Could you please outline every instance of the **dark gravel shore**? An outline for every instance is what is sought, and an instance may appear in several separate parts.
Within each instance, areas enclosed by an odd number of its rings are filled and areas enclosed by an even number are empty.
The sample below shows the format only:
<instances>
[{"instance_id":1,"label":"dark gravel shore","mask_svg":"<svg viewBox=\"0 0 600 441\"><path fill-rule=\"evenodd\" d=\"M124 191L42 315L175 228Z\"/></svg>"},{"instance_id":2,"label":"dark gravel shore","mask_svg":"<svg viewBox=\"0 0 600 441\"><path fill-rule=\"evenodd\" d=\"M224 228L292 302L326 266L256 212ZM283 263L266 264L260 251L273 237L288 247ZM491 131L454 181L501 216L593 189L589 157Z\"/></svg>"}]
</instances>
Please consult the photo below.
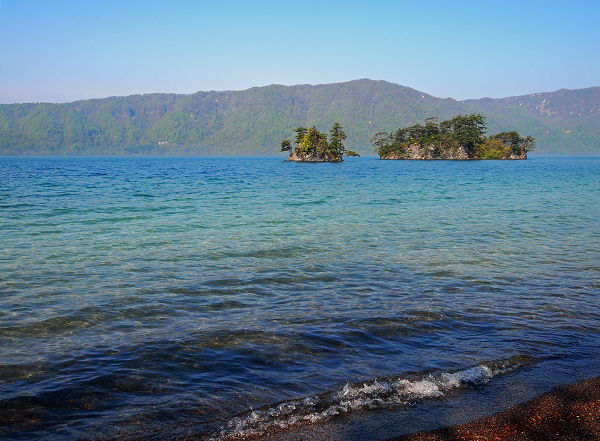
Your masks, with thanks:
<instances>
[{"instance_id":1,"label":"dark gravel shore","mask_svg":"<svg viewBox=\"0 0 600 441\"><path fill-rule=\"evenodd\" d=\"M549 392L512 408L489 417L460 425L417 434L399 437L388 441L453 441L464 440L493 441L576 440L600 440L600 377L575 384L556 388Z\"/></svg>"}]
</instances>

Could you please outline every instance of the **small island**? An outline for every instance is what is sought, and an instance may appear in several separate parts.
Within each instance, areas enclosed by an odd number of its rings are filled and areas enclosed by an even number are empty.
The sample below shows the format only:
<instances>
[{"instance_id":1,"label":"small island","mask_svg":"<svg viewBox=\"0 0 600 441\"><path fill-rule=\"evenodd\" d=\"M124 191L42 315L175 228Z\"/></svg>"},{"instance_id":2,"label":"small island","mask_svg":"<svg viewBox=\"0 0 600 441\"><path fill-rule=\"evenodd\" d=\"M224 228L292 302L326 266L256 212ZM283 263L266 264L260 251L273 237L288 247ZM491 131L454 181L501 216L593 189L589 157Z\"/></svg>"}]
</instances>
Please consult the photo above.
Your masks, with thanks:
<instances>
[{"instance_id":1,"label":"small island","mask_svg":"<svg viewBox=\"0 0 600 441\"><path fill-rule=\"evenodd\" d=\"M485 138L486 125L484 116L477 114L470 115L459 115L449 120L443 121L438 124L435 117L426 119L425 125L417 124L410 127L399 129L394 132L380 132L371 140L377 154L383 159L451 159L455 160L478 159L527 159L527 153L535 148L535 139L530 136L522 138L517 131L503 132Z\"/></svg>"},{"instance_id":2,"label":"small island","mask_svg":"<svg viewBox=\"0 0 600 441\"><path fill-rule=\"evenodd\" d=\"M329 139L325 133L321 133L315 126L308 128L301 126L295 129L296 135L293 147L291 140L287 139L281 142L281 151L289 152L289 158L285 161L308 162L339 162L343 161L343 156L361 156L353 151L346 150L344 143L347 137L340 124L336 122L331 128Z\"/></svg>"}]
</instances>

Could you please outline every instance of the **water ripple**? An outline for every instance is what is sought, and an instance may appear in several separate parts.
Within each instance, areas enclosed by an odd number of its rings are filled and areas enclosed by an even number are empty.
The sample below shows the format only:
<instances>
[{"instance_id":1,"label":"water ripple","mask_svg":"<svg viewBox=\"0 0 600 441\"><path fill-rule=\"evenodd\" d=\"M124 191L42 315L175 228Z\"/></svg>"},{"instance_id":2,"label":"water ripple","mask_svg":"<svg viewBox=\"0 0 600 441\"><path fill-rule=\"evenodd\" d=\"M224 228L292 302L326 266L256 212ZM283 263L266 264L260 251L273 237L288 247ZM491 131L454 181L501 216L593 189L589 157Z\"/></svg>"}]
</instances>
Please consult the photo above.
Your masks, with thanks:
<instances>
[{"instance_id":1,"label":"water ripple","mask_svg":"<svg viewBox=\"0 0 600 441\"><path fill-rule=\"evenodd\" d=\"M427 162L355 160L332 166L283 163L280 158L0 158L0 334L0 435L20 439L43 438L66 439L107 436L134 437L155 431L174 438L218 432L223 421L235 421L225 432L235 434L288 414L286 408L318 408L303 400L353 393L365 411L392 396L401 397L400 381L420 379L439 392L443 373L465 374L492 361L534 357L548 382L560 382L561 366L579 366L582 373L598 375L600 260L600 166L598 158L510 161ZM325 406L310 415L334 408Z\"/></svg>"}]
</instances>

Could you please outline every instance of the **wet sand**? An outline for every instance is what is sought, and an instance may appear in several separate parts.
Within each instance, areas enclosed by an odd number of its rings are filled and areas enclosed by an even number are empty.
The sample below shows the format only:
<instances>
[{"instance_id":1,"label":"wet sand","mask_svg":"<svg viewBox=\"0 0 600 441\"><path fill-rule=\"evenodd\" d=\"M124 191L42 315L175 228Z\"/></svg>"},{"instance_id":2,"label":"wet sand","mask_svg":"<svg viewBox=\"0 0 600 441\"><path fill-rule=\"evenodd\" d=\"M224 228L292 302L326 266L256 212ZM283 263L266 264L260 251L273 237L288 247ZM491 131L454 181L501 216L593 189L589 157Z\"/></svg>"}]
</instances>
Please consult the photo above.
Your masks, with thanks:
<instances>
[{"instance_id":1,"label":"wet sand","mask_svg":"<svg viewBox=\"0 0 600 441\"><path fill-rule=\"evenodd\" d=\"M600 377L575 384L556 388L531 400L486 418L455 426L422 433L394 438L389 441L490 441L577 440L600 440Z\"/></svg>"}]
</instances>

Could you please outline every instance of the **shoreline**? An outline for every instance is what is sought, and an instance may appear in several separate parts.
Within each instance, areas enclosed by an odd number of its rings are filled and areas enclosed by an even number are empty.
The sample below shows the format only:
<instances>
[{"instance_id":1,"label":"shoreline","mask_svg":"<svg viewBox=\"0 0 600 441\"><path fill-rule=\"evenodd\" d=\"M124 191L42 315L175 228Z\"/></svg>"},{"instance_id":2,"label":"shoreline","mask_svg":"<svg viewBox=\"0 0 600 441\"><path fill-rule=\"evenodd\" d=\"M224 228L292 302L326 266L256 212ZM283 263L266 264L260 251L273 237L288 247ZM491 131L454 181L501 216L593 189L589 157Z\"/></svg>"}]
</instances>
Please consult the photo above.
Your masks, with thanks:
<instances>
[{"instance_id":1,"label":"shoreline","mask_svg":"<svg viewBox=\"0 0 600 441\"><path fill-rule=\"evenodd\" d=\"M600 376L577 383L557 387L528 401L487 417L454 426L392 438L386 441L468 441L483 440L506 441L561 440L600 440Z\"/></svg>"}]
</instances>

